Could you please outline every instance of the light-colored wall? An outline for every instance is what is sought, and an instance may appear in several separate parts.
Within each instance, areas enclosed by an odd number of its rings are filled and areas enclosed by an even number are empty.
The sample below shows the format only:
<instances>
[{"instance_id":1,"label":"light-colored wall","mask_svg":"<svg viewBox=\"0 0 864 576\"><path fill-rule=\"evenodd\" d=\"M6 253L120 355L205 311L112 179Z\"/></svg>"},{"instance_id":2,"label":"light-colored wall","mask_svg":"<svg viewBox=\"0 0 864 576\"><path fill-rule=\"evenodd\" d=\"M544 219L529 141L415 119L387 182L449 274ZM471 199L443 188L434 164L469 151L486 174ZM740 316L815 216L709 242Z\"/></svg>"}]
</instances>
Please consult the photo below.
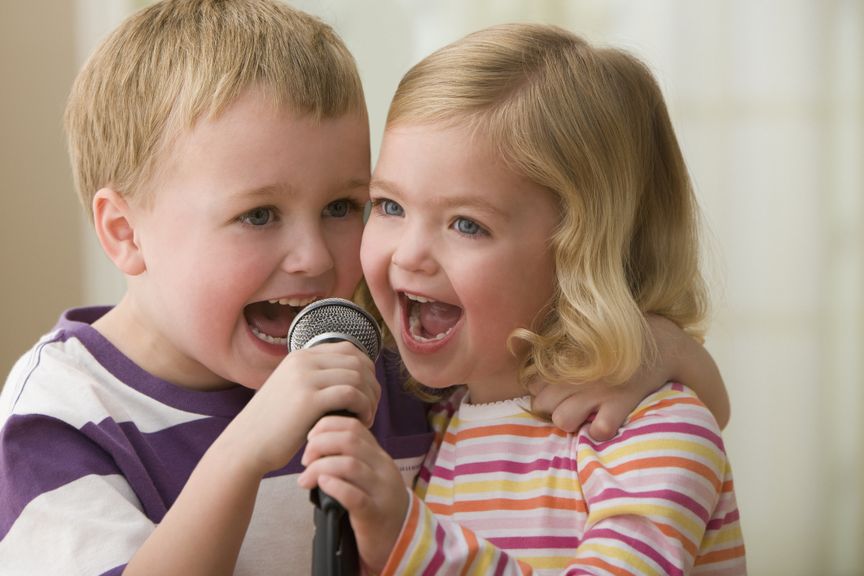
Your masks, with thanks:
<instances>
[{"instance_id":1,"label":"light-colored wall","mask_svg":"<svg viewBox=\"0 0 864 576\"><path fill-rule=\"evenodd\" d=\"M370 0L364 3L341 0L295 0L291 3L317 14L337 28L357 58L369 101L373 151L377 151L388 100L401 74L428 51L468 31L497 21L525 19L560 23L594 40L628 47L651 63L664 89L713 236L716 321L707 341L723 372L733 400L733 420L724 433L734 469L752 574L793 576L801 574L864 575L864 371L864 28L864 0L520 0ZM75 69L95 43L136 0L66 0L55 2L0 2L0 59L4 86L0 93L0 216L0 269L2 273L0 368L2 372L69 305L115 302L123 285L94 243L74 198L62 140L60 115Z\"/></svg>"},{"instance_id":2,"label":"light-colored wall","mask_svg":"<svg viewBox=\"0 0 864 576\"><path fill-rule=\"evenodd\" d=\"M82 302L82 251L79 224L82 212L73 191L62 129L62 116L66 95L75 73L75 2L16 2L0 3L0 176L0 333L0 371L5 375L17 357L30 347L38 336L52 326L61 310Z\"/></svg>"}]
</instances>

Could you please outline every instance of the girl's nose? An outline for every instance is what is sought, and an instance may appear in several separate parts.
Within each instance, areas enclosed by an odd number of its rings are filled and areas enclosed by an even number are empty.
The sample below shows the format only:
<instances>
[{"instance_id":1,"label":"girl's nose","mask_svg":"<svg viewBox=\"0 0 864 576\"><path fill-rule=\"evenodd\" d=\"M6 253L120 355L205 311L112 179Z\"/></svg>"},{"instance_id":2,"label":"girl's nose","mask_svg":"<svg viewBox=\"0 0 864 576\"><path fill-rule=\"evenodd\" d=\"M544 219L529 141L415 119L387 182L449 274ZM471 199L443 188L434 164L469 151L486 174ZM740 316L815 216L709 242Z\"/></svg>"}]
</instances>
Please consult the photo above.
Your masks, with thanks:
<instances>
[{"instance_id":1,"label":"girl's nose","mask_svg":"<svg viewBox=\"0 0 864 576\"><path fill-rule=\"evenodd\" d=\"M437 268L437 264L434 255L434 243L429 234L420 229L413 227L405 227L398 239L394 239L395 246L391 260L395 266L408 272L426 274L434 273Z\"/></svg>"}]
</instances>

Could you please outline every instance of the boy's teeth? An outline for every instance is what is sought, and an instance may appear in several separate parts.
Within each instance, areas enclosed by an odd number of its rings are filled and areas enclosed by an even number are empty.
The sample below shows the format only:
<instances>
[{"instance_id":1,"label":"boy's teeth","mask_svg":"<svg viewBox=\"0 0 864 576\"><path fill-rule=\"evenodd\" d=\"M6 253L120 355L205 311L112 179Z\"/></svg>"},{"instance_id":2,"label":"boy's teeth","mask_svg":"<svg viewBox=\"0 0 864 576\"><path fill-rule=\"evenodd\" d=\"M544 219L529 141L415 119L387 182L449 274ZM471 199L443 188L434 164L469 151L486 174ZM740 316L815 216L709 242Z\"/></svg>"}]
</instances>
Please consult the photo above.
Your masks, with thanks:
<instances>
[{"instance_id":1,"label":"boy's teeth","mask_svg":"<svg viewBox=\"0 0 864 576\"><path fill-rule=\"evenodd\" d=\"M250 326L252 333L258 338L263 341L273 344L283 345L287 345L287 337L277 337L271 336L262 332L255 327L254 326Z\"/></svg>"},{"instance_id":2,"label":"boy's teeth","mask_svg":"<svg viewBox=\"0 0 864 576\"><path fill-rule=\"evenodd\" d=\"M314 297L310 298L291 298L271 299L267 303L274 304L286 305L294 307L300 307L305 306L315 301Z\"/></svg>"}]
</instances>

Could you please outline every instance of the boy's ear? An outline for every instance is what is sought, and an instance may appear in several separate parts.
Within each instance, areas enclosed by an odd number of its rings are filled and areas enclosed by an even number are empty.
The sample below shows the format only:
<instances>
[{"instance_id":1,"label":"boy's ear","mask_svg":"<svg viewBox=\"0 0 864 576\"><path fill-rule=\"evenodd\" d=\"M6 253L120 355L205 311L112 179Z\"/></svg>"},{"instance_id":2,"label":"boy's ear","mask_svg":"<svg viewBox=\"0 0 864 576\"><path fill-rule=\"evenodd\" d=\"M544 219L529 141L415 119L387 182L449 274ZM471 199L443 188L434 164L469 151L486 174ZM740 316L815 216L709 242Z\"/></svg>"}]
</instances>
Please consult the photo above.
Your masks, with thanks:
<instances>
[{"instance_id":1,"label":"boy's ear","mask_svg":"<svg viewBox=\"0 0 864 576\"><path fill-rule=\"evenodd\" d=\"M133 276L143 273L146 269L143 255L137 241L131 209L125 198L115 190L110 188L101 188L94 196L92 203L95 230L100 243L109 259L126 275Z\"/></svg>"}]
</instances>

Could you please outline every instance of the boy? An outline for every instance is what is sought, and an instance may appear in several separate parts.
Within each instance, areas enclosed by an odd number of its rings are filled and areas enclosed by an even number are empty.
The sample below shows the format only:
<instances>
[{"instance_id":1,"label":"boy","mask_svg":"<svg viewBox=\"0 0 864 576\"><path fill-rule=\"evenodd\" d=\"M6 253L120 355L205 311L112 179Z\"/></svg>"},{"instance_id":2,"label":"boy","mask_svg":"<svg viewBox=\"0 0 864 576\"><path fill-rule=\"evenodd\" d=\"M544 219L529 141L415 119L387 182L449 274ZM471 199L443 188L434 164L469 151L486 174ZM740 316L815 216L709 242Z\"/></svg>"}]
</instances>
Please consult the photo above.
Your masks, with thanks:
<instances>
[{"instance_id":1,"label":"boy","mask_svg":"<svg viewBox=\"0 0 864 576\"><path fill-rule=\"evenodd\" d=\"M313 300L333 296L350 297L361 278L358 255L369 176L368 124L360 81L351 55L328 25L278 2L247 0L176 0L155 4L125 21L92 56L75 82L67 110L67 128L77 188L104 251L127 279L127 291L117 307L72 310L13 367L0 401L0 566L9 574L309 574L313 515L307 492L298 488L299 450L311 425L327 412L348 408L369 426L377 438L411 479L431 441L423 405L402 392L399 359L385 354L376 367L349 344L324 345L286 356L285 333L296 311ZM561 394L547 388L548 405L560 402Z\"/></svg>"},{"instance_id":2,"label":"boy","mask_svg":"<svg viewBox=\"0 0 864 576\"><path fill-rule=\"evenodd\" d=\"M352 57L328 25L277 2L177 2L159 3L129 18L95 53L76 80L66 115L77 188L106 254L127 278L127 291L116 308L72 310L13 370L3 394L2 481L3 500L0 551L4 573L131 574L308 573L312 528L308 492L298 488L292 477L301 470L296 454L313 422L329 411L347 407L370 426L382 394L376 433L410 472L425 452L430 440L422 405L398 394L398 383L379 390L378 382L399 382L399 365L387 358L377 367L349 344L322 346L286 356L285 332L297 308L330 295L350 298L361 278L358 255L369 176L369 138L363 93Z\"/></svg>"}]
</instances>

